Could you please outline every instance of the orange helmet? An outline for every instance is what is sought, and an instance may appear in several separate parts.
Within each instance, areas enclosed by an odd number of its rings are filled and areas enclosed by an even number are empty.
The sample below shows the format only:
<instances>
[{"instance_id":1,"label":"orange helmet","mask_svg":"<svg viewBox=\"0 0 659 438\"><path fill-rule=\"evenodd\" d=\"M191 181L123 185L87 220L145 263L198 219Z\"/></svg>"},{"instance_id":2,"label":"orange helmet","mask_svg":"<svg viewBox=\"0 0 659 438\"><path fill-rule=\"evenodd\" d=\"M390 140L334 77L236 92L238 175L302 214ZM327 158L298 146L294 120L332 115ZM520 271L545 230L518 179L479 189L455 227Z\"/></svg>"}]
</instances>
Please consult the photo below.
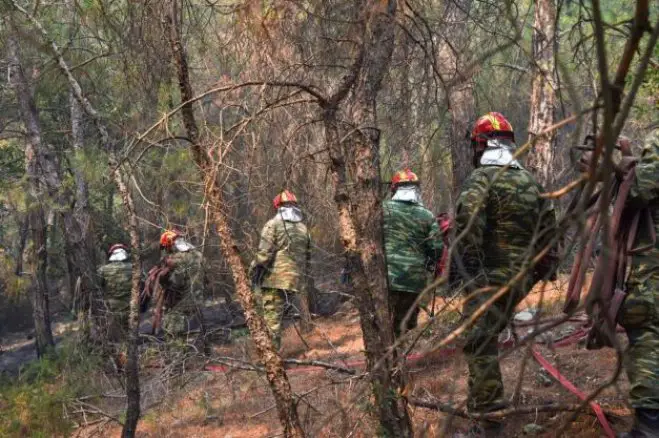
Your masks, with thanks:
<instances>
[{"instance_id":1,"label":"orange helmet","mask_svg":"<svg viewBox=\"0 0 659 438\"><path fill-rule=\"evenodd\" d=\"M496 137L501 138L507 138L514 141L514 133L513 128L509 121L499 112L489 112L481 117L475 122L474 127L471 133L471 139L472 143L485 143L487 139Z\"/></svg>"},{"instance_id":2,"label":"orange helmet","mask_svg":"<svg viewBox=\"0 0 659 438\"><path fill-rule=\"evenodd\" d=\"M160 244L161 248L171 248L173 245L176 238L180 236L180 232L173 230L167 230L161 234L160 240Z\"/></svg>"},{"instance_id":3,"label":"orange helmet","mask_svg":"<svg viewBox=\"0 0 659 438\"><path fill-rule=\"evenodd\" d=\"M295 195L291 192L287 190L284 190L273 199L273 205L275 209L278 209L282 204L287 203L297 203L297 199Z\"/></svg>"},{"instance_id":4,"label":"orange helmet","mask_svg":"<svg viewBox=\"0 0 659 438\"><path fill-rule=\"evenodd\" d=\"M119 243L120 244L115 244L110 247L108 251L108 256L112 255L112 253L116 250L120 249L124 249L127 253L129 250L129 249L126 245Z\"/></svg>"},{"instance_id":5,"label":"orange helmet","mask_svg":"<svg viewBox=\"0 0 659 438\"><path fill-rule=\"evenodd\" d=\"M391 189L396 190L399 185L406 184L415 184L419 185L420 181L417 175L409 169L405 169L399 171L394 174L391 180Z\"/></svg>"}]
</instances>

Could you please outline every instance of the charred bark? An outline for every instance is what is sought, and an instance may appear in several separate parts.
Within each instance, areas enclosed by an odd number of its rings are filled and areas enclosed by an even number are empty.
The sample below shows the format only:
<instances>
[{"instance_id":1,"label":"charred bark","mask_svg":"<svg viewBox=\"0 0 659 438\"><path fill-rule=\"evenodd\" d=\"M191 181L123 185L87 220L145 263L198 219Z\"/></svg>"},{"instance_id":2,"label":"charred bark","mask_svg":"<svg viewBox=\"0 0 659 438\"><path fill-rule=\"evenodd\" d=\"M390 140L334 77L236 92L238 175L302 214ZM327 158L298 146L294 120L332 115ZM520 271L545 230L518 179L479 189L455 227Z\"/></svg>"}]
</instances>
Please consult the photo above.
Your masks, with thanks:
<instances>
[{"instance_id":1,"label":"charred bark","mask_svg":"<svg viewBox=\"0 0 659 438\"><path fill-rule=\"evenodd\" d=\"M231 270L236 290L236 294L244 312L246 322L260 359L265 367L266 375L275 399L280 421L284 428L284 437L304 437L304 432L300 424L292 391L281 358L274 348L271 335L263 319L258 313L255 298L252 292L243 261L240 256L237 243L233 235L229 220L224 210L223 192L216 182L214 166L201 143L192 103L187 103L180 109L189 140L192 156L202 173L204 180L205 191L220 240L220 248ZM182 42L180 16L180 8L177 0L170 0L167 4L166 18L164 26L172 53L173 62L176 69L182 102L188 102L194 97L190 83L187 56Z\"/></svg>"},{"instance_id":2,"label":"charred bark","mask_svg":"<svg viewBox=\"0 0 659 438\"><path fill-rule=\"evenodd\" d=\"M553 171L553 143L556 131L540 136L535 135L553 125L555 108L554 53L555 38L556 8L553 0L535 0L535 15L532 45L534 60L529 128L529 141L533 142L534 146L527 159L527 166L534 174L540 183L547 187L551 186Z\"/></svg>"},{"instance_id":3,"label":"charred bark","mask_svg":"<svg viewBox=\"0 0 659 438\"><path fill-rule=\"evenodd\" d=\"M445 27L444 39L439 48L437 66L444 82L450 84L446 96L450 118L450 126L447 133L447 141L450 146L451 154L452 181L453 193L457 193L463 183L470 174L472 167L472 155L468 140L464 138L475 116L475 103L473 93L473 79L470 72L467 77L463 73L465 62L465 55L469 53L468 47L469 37L466 26L471 0L456 0L447 3L447 8L445 12L445 20L448 24Z\"/></svg>"},{"instance_id":4,"label":"charred bark","mask_svg":"<svg viewBox=\"0 0 659 438\"><path fill-rule=\"evenodd\" d=\"M7 39L10 63L11 82L15 91L24 125L27 133L25 153L26 172L28 184L27 196L28 220L31 239L33 246L33 283L31 287L31 297L35 330L35 343L38 357L41 357L54 343L51 329L49 307L49 294L47 284L48 255L47 250L47 227L44 208L44 198L47 194L46 175L42 174L50 168L45 161L38 110L35 103L32 91L22 67L19 56L20 49L16 38L12 35Z\"/></svg>"},{"instance_id":5,"label":"charred bark","mask_svg":"<svg viewBox=\"0 0 659 438\"><path fill-rule=\"evenodd\" d=\"M353 69L354 75L338 92L347 95L347 89L352 88L353 97L346 111L354 125L347 137L340 130L337 111L341 100L340 93L329 99L324 112L325 140L329 151L336 203L339 215L340 236L348 259L358 305L367 359L380 427L387 436L405 437L413 434L406 401L401 392L403 383L400 371L395 369L395 360L388 353L394 339L389 303L386 266L383 244L383 225L382 194L380 188L379 131L377 127L376 100L383 78L389 67L395 41L394 18L397 3L392 0L385 3L365 1L362 8L363 32L363 45Z\"/></svg>"}]
</instances>

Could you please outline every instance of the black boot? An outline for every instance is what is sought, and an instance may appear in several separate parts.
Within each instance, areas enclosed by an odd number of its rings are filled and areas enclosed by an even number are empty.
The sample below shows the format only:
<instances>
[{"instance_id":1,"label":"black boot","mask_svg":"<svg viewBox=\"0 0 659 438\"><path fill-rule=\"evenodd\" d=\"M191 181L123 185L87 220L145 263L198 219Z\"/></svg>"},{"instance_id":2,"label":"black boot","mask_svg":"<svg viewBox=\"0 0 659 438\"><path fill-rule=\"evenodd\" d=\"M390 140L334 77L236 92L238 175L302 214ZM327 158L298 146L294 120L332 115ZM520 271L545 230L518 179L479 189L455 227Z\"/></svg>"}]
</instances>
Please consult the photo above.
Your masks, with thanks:
<instances>
[{"instance_id":1,"label":"black boot","mask_svg":"<svg viewBox=\"0 0 659 438\"><path fill-rule=\"evenodd\" d=\"M659 410L638 408L635 412L635 420L634 425L629 432L622 433L617 435L617 438L654 438L659 437Z\"/></svg>"}]
</instances>

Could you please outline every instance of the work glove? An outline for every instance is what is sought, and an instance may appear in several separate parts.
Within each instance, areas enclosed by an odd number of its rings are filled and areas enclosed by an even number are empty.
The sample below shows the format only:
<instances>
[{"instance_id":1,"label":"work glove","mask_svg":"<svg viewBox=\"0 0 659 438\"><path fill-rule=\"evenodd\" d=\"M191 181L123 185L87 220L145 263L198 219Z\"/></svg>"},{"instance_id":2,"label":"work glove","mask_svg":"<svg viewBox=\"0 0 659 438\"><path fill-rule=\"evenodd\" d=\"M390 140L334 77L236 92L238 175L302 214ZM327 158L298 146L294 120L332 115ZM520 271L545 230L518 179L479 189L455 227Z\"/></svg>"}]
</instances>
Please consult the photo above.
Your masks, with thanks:
<instances>
[{"instance_id":1,"label":"work glove","mask_svg":"<svg viewBox=\"0 0 659 438\"><path fill-rule=\"evenodd\" d=\"M252 287L256 289L261 286L264 276L267 270L264 265L259 264L255 264L252 269L251 276Z\"/></svg>"}]
</instances>

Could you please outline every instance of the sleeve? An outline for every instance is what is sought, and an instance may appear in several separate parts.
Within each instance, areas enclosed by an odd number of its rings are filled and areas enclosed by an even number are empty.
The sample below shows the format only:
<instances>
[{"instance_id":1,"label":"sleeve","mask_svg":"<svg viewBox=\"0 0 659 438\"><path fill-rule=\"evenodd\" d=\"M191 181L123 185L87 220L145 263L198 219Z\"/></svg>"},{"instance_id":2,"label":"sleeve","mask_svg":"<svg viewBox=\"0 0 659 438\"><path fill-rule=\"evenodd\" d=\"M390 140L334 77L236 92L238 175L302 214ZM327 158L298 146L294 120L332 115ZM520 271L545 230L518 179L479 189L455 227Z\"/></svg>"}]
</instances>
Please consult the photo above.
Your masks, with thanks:
<instances>
[{"instance_id":1,"label":"sleeve","mask_svg":"<svg viewBox=\"0 0 659 438\"><path fill-rule=\"evenodd\" d=\"M535 250L536 254L544 249L547 245L552 244L548 252L538 263L535 270L537 280L547 279L552 280L556 280L556 272L559 262L559 255L561 240L555 239L557 224L557 215L552 201L543 199L542 202L540 224L538 231L540 233Z\"/></svg>"},{"instance_id":2,"label":"sleeve","mask_svg":"<svg viewBox=\"0 0 659 438\"><path fill-rule=\"evenodd\" d=\"M475 171L465 183L458 198L456 209L455 225L456 231L456 249L458 258L461 262L466 273L456 272L455 275L464 276L465 273L470 277L476 277L482 269L483 253L483 238L487 220L486 209L489 187L489 180L486 173ZM461 266L456 266L454 270L459 270ZM461 238L460 237L462 233L466 234Z\"/></svg>"},{"instance_id":3,"label":"sleeve","mask_svg":"<svg viewBox=\"0 0 659 438\"><path fill-rule=\"evenodd\" d=\"M640 161L635 167L636 177L627 199L628 204L637 207L644 207L653 201L659 198L659 130L656 130L648 136L645 142L644 153Z\"/></svg>"},{"instance_id":4,"label":"sleeve","mask_svg":"<svg viewBox=\"0 0 659 438\"><path fill-rule=\"evenodd\" d=\"M442 258L443 246L442 234L437 223L431 213L428 237L424 243L426 257L428 261L428 265L434 269L438 262Z\"/></svg>"},{"instance_id":5,"label":"sleeve","mask_svg":"<svg viewBox=\"0 0 659 438\"><path fill-rule=\"evenodd\" d=\"M254 262L255 265L268 266L274 258L276 250L276 233L274 221L267 222L262 230L260 238L259 247Z\"/></svg>"},{"instance_id":6,"label":"sleeve","mask_svg":"<svg viewBox=\"0 0 659 438\"><path fill-rule=\"evenodd\" d=\"M102 266L97 269L98 284L103 292L105 292L106 284L106 282L104 274L104 266Z\"/></svg>"},{"instance_id":7,"label":"sleeve","mask_svg":"<svg viewBox=\"0 0 659 438\"><path fill-rule=\"evenodd\" d=\"M311 237L309 233L307 233L307 241L305 259L305 264L303 276L304 281L306 287L311 283L312 276L311 275ZM311 293L311 290L307 287L307 293Z\"/></svg>"}]
</instances>

